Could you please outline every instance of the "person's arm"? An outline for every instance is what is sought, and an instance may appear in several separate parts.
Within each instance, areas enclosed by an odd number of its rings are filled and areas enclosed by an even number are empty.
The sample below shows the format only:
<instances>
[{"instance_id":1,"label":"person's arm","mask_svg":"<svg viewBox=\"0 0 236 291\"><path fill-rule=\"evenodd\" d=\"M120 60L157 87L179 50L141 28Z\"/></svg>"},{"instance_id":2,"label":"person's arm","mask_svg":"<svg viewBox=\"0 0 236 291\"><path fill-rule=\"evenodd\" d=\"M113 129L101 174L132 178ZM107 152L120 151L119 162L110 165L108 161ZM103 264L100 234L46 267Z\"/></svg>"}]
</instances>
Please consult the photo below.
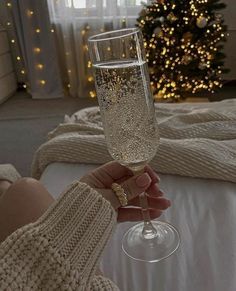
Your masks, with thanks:
<instances>
[{"instance_id":1,"label":"person's arm","mask_svg":"<svg viewBox=\"0 0 236 291\"><path fill-rule=\"evenodd\" d=\"M70 290L70 286L74 284L82 286L86 286L96 272L98 261L105 246L111 234L116 221L116 214L110 203L106 200L93 189L83 183L75 182L71 186L43 215L39 220L16 231L5 240L0 246L0 290L9 287L15 290L20 287L29 286L35 286L39 289L47 290L55 288L62 290Z\"/></svg>"}]
</instances>

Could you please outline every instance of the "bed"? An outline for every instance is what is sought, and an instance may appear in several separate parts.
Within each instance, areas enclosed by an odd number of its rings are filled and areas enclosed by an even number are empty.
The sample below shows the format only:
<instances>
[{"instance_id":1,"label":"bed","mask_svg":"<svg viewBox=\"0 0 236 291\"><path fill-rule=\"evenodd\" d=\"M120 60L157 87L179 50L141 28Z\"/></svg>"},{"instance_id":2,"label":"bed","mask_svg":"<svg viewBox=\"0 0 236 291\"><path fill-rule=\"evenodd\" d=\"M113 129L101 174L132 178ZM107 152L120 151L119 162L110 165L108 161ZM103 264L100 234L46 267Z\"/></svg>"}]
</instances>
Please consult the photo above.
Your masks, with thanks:
<instances>
[{"instance_id":1,"label":"bed","mask_svg":"<svg viewBox=\"0 0 236 291\"><path fill-rule=\"evenodd\" d=\"M176 226L180 233L181 243L177 252L165 260L158 263L143 263L131 260L121 250L121 240L124 233L133 223L126 223L119 224L102 257L101 268L105 275L112 279L124 291L223 291L236 291L236 285L236 143L236 117L235 110L236 100L214 104L202 105L172 106L162 105L162 120L170 121L167 108L172 115L176 113L181 122L177 129L175 121L175 131L182 128L181 135L184 131L185 138L173 138L173 143L168 141L166 135L162 141L165 146L160 145L161 154L152 161L153 167L160 173L161 181L161 187L172 201L172 207L161 216L159 220L167 221ZM108 159L100 138L99 128L95 127L95 134L91 135L91 124L85 121L84 110L82 114L84 132L82 142L78 143L78 138L75 132L81 124L80 120L81 112L73 117L69 122L70 130L66 130L64 124L48 135L50 140L37 151L33 165L33 175L39 178L53 196L57 197L70 183ZM84 154L88 146L88 142L97 149L89 156ZM205 118L210 111L211 118L200 124L199 114ZM70 154L71 160L65 157L65 151L70 145L72 150ZM189 123L189 117L194 111L197 116L193 122ZM184 124L191 124L187 133L182 120L188 121ZM192 136L196 129L199 136ZM192 132L191 139L185 136ZM183 152L178 148L179 141ZM204 123L208 123L208 132L206 127ZM99 157L94 158L99 151ZM187 159L183 154L187 152ZM173 162L172 167L168 159ZM167 128L163 121L164 127L166 131Z\"/></svg>"}]
</instances>

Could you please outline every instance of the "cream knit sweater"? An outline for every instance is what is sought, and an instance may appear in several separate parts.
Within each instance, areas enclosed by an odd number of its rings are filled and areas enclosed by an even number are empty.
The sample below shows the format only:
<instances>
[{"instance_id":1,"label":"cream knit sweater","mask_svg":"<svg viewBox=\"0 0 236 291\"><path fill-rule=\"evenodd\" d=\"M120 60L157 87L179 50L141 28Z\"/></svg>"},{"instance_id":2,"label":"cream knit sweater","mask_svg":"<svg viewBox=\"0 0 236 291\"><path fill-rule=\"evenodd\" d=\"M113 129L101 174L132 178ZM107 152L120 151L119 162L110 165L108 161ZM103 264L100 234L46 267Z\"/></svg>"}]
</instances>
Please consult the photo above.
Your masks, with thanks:
<instances>
[{"instance_id":1,"label":"cream knit sweater","mask_svg":"<svg viewBox=\"0 0 236 291\"><path fill-rule=\"evenodd\" d=\"M112 232L116 219L116 214L109 202L86 184L75 182L60 197L46 212L38 221L20 228L7 238L0 246L0 291L7 290L11 291L16 290L51 290L64 290L68 291L73 290L118 290L118 288L109 280L101 276L96 276L95 274L101 254Z\"/></svg>"}]
</instances>

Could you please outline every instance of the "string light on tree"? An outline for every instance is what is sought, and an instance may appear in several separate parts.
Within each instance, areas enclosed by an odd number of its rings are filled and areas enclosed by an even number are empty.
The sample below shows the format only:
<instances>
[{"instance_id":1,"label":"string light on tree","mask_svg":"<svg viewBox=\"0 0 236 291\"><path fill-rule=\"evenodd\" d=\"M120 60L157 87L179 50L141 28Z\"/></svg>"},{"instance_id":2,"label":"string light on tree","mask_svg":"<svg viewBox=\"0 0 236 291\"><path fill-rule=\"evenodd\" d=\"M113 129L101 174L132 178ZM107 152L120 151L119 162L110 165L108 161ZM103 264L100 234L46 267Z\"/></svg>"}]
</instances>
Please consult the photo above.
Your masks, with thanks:
<instances>
[{"instance_id":1,"label":"string light on tree","mask_svg":"<svg viewBox=\"0 0 236 291\"><path fill-rule=\"evenodd\" d=\"M222 86L222 83L220 74L227 72L223 67L224 54L221 51L223 47L222 44L227 39L227 28L224 22L223 15L217 11L221 9L225 8L225 4L221 3L221 0L207 1L209 0L193 0L179 1L155 0L149 5L145 5L137 20L137 25L141 30L143 34L147 60L149 69L151 85L156 98L175 99L182 97L185 92L195 93L204 90L211 92Z\"/></svg>"}]
</instances>

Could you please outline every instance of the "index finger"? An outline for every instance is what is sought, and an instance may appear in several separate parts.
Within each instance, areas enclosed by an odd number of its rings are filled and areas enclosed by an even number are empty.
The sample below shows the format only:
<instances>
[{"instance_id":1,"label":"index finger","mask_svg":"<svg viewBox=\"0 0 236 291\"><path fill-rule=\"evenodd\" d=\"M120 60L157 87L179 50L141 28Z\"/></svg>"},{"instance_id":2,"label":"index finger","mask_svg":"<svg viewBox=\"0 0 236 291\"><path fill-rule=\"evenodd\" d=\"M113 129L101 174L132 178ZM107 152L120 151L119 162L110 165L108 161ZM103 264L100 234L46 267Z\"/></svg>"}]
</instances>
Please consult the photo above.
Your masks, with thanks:
<instances>
[{"instance_id":1,"label":"index finger","mask_svg":"<svg viewBox=\"0 0 236 291\"><path fill-rule=\"evenodd\" d=\"M156 172L148 165L145 166L145 171L148 173L152 180L152 182L153 184L161 182L160 181L160 179Z\"/></svg>"},{"instance_id":2,"label":"index finger","mask_svg":"<svg viewBox=\"0 0 236 291\"><path fill-rule=\"evenodd\" d=\"M101 169L103 171L112 179L112 182L116 180L118 180L124 177L125 176L131 176L133 175L132 171L128 168L122 165L115 161L111 161L102 166ZM98 168L97 168L96 171L100 169Z\"/></svg>"}]
</instances>

